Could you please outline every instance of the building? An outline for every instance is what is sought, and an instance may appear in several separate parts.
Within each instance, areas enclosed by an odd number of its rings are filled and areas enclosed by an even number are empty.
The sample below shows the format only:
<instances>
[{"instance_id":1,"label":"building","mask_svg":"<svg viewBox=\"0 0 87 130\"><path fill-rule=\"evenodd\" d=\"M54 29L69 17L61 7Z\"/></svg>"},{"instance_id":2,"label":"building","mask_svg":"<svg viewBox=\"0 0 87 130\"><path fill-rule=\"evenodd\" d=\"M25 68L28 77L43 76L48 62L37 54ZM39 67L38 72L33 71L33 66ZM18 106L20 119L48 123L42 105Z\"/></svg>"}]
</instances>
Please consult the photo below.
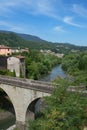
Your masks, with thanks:
<instances>
[{"instance_id":1,"label":"building","mask_svg":"<svg viewBox=\"0 0 87 130\"><path fill-rule=\"evenodd\" d=\"M17 77L21 77L19 76L24 77L25 77L25 58L22 56L15 56L17 57L12 56L8 58L7 61L7 69L11 71L11 72L15 72L16 76Z\"/></svg>"},{"instance_id":2,"label":"building","mask_svg":"<svg viewBox=\"0 0 87 130\"><path fill-rule=\"evenodd\" d=\"M7 46L1 45L0 46L0 55L6 55L4 56L11 55L11 48Z\"/></svg>"},{"instance_id":3,"label":"building","mask_svg":"<svg viewBox=\"0 0 87 130\"><path fill-rule=\"evenodd\" d=\"M22 48L24 49L16 48L12 48L12 53L17 53L21 52L19 53L25 52L29 52L29 48Z\"/></svg>"},{"instance_id":4,"label":"building","mask_svg":"<svg viewBox=\"0 0 87 130\"><path fill-rule=\"evenodd\" d=\"M25 58L22 56L15 56L17 57L13 56L2 56L1 54L0 59L0 70L8 70L12 72L15 72L16 77L25 77Z\"/></svg>"}]
</instances>

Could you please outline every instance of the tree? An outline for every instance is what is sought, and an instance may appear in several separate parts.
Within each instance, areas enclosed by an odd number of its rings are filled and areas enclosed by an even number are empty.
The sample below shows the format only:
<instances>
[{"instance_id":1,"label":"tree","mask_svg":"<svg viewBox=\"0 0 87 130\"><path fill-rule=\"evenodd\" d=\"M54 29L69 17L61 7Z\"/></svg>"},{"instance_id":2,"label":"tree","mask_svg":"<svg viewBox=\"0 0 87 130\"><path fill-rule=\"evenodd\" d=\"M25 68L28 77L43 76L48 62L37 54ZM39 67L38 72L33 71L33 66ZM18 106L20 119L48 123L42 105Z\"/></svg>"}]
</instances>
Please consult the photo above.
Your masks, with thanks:
<instances>
[{"instance_id":1,"label":"tree","mask_svg":"<svg viewBox=\"0 0 87 130\"><path fill-rule=\"evenodd\" d=\"M58 83L59 84L55 86L54 92L53 92L52 96L48 97L46 97L45 103L47 104L44 110L41 111L41 116L34 121L29 122L29 129L32 130L80 130L85 126L87 126L87 102L86 98L81 95L78 93L70 93L66 91L69 84L67 80L66 79L64 80L60 78L60 79L55 80L56 84Z\"/></svg>"}]
</instances>

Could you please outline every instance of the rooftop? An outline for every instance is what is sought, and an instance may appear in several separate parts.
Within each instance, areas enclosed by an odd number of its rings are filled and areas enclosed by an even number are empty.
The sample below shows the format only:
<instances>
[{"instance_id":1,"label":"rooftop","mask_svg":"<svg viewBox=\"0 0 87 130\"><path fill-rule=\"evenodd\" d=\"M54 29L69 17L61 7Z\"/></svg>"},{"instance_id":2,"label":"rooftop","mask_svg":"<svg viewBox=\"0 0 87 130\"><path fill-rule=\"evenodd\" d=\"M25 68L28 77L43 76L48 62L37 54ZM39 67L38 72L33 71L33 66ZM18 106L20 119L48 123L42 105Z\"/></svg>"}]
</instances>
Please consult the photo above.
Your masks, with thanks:
<instances>
[{"instance_id":1,"label":"rooftop","mask_svg":"<svg viewBox=\"0 0 87 130\"><path fill-rule=\"evenodd\" d=\"M19 55L17 56L16 57L16 58L23 59L26 57Z\"/></svg>"}]
</instances>

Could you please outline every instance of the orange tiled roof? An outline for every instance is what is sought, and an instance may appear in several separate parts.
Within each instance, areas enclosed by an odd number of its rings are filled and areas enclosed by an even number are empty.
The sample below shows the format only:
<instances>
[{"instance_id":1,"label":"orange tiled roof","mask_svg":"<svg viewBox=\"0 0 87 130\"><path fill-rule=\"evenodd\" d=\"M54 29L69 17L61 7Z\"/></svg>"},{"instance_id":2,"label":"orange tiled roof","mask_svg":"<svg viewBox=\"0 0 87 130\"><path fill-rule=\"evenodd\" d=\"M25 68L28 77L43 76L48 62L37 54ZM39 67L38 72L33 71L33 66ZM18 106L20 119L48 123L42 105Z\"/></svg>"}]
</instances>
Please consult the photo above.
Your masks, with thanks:
<instances>
[{"instance_id":1,"label":"orange tiled roof","mask_svg":"<svg viewBox=\"0 0 87 130\"><path fill-rule=\"evenodd\" d=\"M23 59L26 57L19 55L17 56L16 57L16 58Z\"/></svg>"}]
</instances>

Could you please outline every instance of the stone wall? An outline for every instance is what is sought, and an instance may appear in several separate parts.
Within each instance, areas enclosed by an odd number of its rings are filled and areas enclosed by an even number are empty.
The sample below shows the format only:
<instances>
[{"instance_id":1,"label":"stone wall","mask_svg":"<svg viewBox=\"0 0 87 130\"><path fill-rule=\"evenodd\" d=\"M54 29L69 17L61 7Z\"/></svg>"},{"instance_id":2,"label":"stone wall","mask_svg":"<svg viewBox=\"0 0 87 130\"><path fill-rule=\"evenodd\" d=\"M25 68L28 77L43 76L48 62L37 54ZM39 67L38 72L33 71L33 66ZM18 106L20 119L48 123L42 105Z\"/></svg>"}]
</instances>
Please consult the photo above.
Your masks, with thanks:
<instances>
[{"instance_id":1,"label":"stone wall","mask_svg":"<svg viewBox=\"0 0 87 130\"><path fill-rule=\"evenodd\" d=\"M21 77L19 76L24 77L25 77L25 61L20 59L21 58L13 57L14 56L10 57L7 59L7 69L11 71L11 72L15 72L16 76L17 77Z\"/></svg>"}]
</instances>

